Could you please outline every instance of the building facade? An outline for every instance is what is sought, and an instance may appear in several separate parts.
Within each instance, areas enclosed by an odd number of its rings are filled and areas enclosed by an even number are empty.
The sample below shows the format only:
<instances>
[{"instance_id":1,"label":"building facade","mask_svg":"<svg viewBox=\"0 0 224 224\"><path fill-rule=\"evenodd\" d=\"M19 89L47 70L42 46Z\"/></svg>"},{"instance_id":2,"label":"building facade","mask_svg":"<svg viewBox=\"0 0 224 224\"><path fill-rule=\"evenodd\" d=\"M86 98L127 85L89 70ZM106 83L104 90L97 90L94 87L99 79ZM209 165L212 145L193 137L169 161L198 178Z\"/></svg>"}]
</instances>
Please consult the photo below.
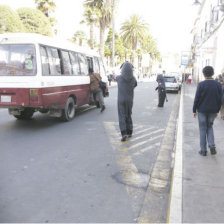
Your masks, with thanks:
<instances>
[{"instance_id":1,"label":"building facade","mask_svg":"<svg viewBox=\"0 0 224 224\"><path fill-rule=\"evenodd\" d=\"M203 76L202 71L203 67L209 65L214 67L215 71L215 76L219 75L220 73L224 72L224 0L203 0L200 5L193 29L192 28L193 42L191 47L192 57L192 67L193 79L197 82L203 80Z\"/></svg>"}]
</instances>

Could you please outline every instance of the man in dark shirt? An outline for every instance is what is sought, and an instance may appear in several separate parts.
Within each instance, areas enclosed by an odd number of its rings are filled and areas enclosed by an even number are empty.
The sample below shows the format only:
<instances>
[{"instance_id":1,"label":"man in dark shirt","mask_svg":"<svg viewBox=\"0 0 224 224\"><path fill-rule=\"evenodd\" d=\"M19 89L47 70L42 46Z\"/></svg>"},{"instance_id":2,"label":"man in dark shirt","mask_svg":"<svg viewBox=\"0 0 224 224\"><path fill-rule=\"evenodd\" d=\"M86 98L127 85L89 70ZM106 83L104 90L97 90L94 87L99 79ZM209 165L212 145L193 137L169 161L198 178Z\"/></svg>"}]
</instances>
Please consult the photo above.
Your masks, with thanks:
<instances>
[{"instance_id":1,"label":"man in dark shirt","mask_svg":"<svg viewBox=\"0 0 224 224\"><path fill-rule=\"evenodd\" d=\"M216 154L216 149L214 139L213 124L214 120L217 116L220 110L222 102L222 85L211 77L214 75L214 69L210 66L205 66L202 71L205 78L206 79L198 84L197 89L195 96L193 108L194 117L195 119L198 113L198 116L200 136L200 149L199 154L205 156L207 155L207 141L211 152L211 154Z\"/></svg>"}]
</instances>

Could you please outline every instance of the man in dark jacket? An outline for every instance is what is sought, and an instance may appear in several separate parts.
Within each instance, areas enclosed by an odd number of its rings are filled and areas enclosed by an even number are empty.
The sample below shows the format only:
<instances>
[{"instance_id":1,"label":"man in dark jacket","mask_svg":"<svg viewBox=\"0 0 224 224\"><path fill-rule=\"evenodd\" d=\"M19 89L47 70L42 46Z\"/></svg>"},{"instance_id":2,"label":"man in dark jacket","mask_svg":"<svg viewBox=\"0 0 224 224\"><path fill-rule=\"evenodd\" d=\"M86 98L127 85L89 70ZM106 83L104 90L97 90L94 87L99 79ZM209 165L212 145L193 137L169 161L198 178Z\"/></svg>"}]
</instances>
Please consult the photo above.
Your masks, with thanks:
<instances>
[{"instance_id":1,"label":"man in dark jacket","mask_svg":"<svg viewBox=\"0 0 224 224\"><path fill-rule=\"evenodd\" d=\"M156 90L158 90L158 107L163 107L166 96L166 93L165 82L164 78L162 74L158 74L157 77L156 82L157 80L158 86L157 85ZM165 71L163 71L163 74L165 74Z\"/></svg>"},{"instance_id":2,"label":"man in dark jacket","mask_svg":"<svg viewBox=\"0 0 224 224\"><path fill-rule=\"evenodd\" d=\"M214 120L217 116L220 110L222 102L222 85L211 77L214 75L214 70L212 66L207 66L203 68L203 74L206 79L198 84L193 107L194 118L198 115L199 126L200 136L200 149L199 154L205 156L207 155L207 141L211 152L211 154L216 154L216 149L214 139L213 124Z\"/></svg>"},{"instance_id":3,"label":"man in dark jacket","mask_svg":"<svg viewBox=\"0 0 224 224\"><path fill-rule=\"evenodd\" d=\"M96 98L97 96L101 110L102 113L105 109L105 106L104 101L102 89L100 88L99 81L103 79L102 78L99 73L94 73L93 69L91 68L89 68L90 84L90 101L93 102L94 102L94 98Z\"/></svg>"},{"instance_id":4,"label":"man in dark jacket","mask_svg":"<svg viewBox=\"0 0 224 224\"><path fill-rule=\"evenodd\" d=\"M117 76L116 81L117 79L118 91L118 109L119 125L122 137L121 141L126 141L127 137L131 137L132 135L133 129L132 116L131 118L132 112L134 93L134 89L137 85L137 81L133 75L133 65L127 61L122 64L121 69L121 75Z\"/></svg>"}]
</instances>

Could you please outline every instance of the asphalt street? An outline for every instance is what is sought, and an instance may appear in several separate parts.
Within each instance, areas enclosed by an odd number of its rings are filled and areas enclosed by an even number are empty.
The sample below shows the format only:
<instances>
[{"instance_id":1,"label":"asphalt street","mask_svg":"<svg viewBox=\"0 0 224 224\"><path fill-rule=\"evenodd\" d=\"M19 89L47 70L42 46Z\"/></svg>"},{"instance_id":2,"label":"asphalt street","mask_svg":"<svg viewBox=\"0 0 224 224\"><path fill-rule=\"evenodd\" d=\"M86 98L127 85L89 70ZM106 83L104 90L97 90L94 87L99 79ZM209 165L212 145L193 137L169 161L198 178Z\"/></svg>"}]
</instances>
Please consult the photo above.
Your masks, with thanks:
<instances>
[{"instance_id":1,"label":"asphalt street","mask_svg":"<svg viewBox=\"0 0 224 224\"><path fill-rule=\"evenodd\" d=\"M101 114L98 108L85 106L78 110L75 119L70 122L63 122L59 119L49 117L45 114L36 113L31 121L17 120L8 114L7 109L0 109L0 222L87 222L121 223L150 222L166 222L169 203L170 184L172 169L172 157L175 138L176 123L178 112L180 94L169 93L167 102L163 108L157 108L156 82L139 82L135 90L133 113L134 132L133 136L129 141L122 143L119 129L117 111L117 86L110 87L110 97L105 99L106 110Z\"/></svg>"}]
</instances>

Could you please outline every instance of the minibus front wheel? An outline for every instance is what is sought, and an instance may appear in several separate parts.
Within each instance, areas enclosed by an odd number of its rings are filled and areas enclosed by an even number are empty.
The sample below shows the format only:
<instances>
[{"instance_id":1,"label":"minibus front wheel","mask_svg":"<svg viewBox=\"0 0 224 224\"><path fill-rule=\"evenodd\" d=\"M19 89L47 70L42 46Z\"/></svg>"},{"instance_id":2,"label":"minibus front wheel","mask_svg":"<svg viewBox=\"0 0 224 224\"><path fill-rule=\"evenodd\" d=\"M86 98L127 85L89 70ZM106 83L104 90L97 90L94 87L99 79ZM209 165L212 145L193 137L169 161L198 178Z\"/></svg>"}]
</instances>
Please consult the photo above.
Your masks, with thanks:
<instances>
[{"instance_id":1,"label":"minibus front wheel","mask_svg":"<svg viewBox=\"0 0 224 224\"><path fill-rule=\"evenodd\" d=\"M62 115L62 119L65 121L69 121L73 119L75 115L75 102L73 98L71 97L70 96L67 100L65 107L65 109L63 111Z\"/></svg>"}]
</instances>

